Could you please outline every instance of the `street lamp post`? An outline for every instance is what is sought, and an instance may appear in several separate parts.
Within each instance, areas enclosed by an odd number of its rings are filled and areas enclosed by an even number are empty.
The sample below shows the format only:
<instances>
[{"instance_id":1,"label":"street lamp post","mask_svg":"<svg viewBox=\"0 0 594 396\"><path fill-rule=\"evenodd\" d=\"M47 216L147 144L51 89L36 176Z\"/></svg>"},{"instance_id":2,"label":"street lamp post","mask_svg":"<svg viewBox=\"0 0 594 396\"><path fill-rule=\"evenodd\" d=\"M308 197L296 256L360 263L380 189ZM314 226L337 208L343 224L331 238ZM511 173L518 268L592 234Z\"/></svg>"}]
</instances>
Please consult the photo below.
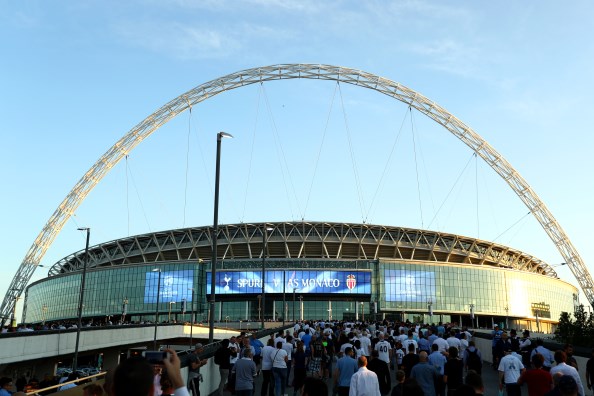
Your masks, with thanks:
<instances>
[{"instance_id":1,"label":"street lamp post","mask_svg":"<svg viewBox=\"0 0 594 396\"><path fill-rule=\"evenodd\" d=\"M262 233L263 243L262 258L261 283L262 281L261 288L261 308L262 312L261 321L261 328L264 329L265 303L265 274L266 260L266 256L268 252L268 246L267 248L268 241L267 232L274 230L265 224L264 223ZM283 288L284 291L284 285Z\"/></svg>"},{"instance_id":2,"label":"street lamp post","mask_svg":"<svg viewBox=\"0 0 594 396\"><path fill-rule=\"evenodd\" d=\"M301 295L299 296L300 304L300 320L303 320L303 296Z\"/></svg>"},{"instance_id":3,"label":"street lamp post","mask_svg":"<svg viewBox=\"0 0 594 396\"><path fill-rule=\"evenodd\" d=\"M361 307L362 321L363 322L365 322L364 313L364 302L362 302L360 303Z\"/></svg>"},{"instance_id":4,"label":"street lamp post","mask_svg":"<svg viewBox=\"0 0 594 396\"><path fill-rule=\"evenodd\" d=\"M83 264L83 270L82 274L80 291L79 295L78 318L76 339L75 346L75 352L73 362L73 373L77 370L80 335L82 324L82 314L84 298L84 292L86 277L87 264L89 260L88 251L89 247L90 233L90 228L86 227L77 229L81 231L86 231L85 258Z\"/></svg>"},{"instance_id":5,"label":"street lamp post","mask_svg":"<svg viewBox=\"0 0 594 396\"><path fill-rule=\"evenodd\" d=\"M168 321L168 323L171 323L171 315L172 305L176 303L171 301L169 303Z\"/></svg>"},{"instance_id":6,"label":"street lamp post","mask_svg":"<svg viewBox=\"0 0 594 396\"><path fill-rule=\"evenodd\" d=\"M129 301L126 296L123 301L122 311L122 315L121 324L124 324L125 320L125 317L127 313L128 303L129 305Z\"/></svg>"},{"instance_id":7,"label":"street lamp post","mask_svg":"<svg viewBox=\"0 0 594 396\"><path fill-rule=\"evenodd\" d=\"M190 289L192 293L191 308L191 320L190 339L190 349L192 349L193 336L194 318L194 300L195 298L194 293L195 289L193 288L188 288L189 291Z\"/></svg>"},{"instance_id":8,"label":"street lamp post","mask_svg":"<svg viewBox=\"0 0 594 396\"><path fill-rule=\"evenodd\" d=\"M46 304L43 304L42 309L42 325L46 325L45 324L46 315L48 308Z\"/></svg>"},{"instance_id":9,"label":"street lamp post","mask_svg":"<svg viewBox=\"0 0 594 396\"><path fill-rule=\"evenodd\" d=\"M507 304L504 309L505 309L506 313L505 326L507 330L509 327L508 323L509 311L509 307Z\"/></svg>"},{"instance_id":10,"label":"street lamp post","mask_svg":"<svg viewBox=\"0 0 594 396\"><path fill-rule=\"evenodd\" d=\"M214 206L214 215L212 237L212 248L211 271L211 287L210 304L209 327L209 344L213 343L214 335L214 321L215 299L216 277L217 255L218 222L219 191L220 177L220 167L221 145L222 138L233 138L232 135L222 131L217 134L216 168L215 179Z\"/></svg>"},{"instance_id":11,"label":"street lamp post","mask_svg":"<svg viewBox=\"0 0 594 396\"><path fill-rule=\"evenodd\" d=\"M470 309L471 325L474 326L474 317L475 319L474 309L475 305L471 303L472 304L469 304Z\"/></svg>"},{"instance_id":12,"label":"street lamp post","mask_svg":"<svg viewBox=\"0 0 594 396\"><path fill-rule=\"evenodd\" d=\"M161 270L160 268L156 268L151 271L156 272L158 272L157 296L156 305L155 318L153 346L153 350L157 350L157 332L158 322L159 310L160 290Z\"/></svg>"},{"instance_id":13,"label":"street lamp post","mask_svg":"<svg viewBox=\"0 0 594 396\"><path fill-rule=\"evenodd\" d=\"M293 306L292 311L293 309L293 316L292 314L293 320L293 322L296 323L295 316L295 300L297 287L293 287Z\"/></svg>"}]
</instances>

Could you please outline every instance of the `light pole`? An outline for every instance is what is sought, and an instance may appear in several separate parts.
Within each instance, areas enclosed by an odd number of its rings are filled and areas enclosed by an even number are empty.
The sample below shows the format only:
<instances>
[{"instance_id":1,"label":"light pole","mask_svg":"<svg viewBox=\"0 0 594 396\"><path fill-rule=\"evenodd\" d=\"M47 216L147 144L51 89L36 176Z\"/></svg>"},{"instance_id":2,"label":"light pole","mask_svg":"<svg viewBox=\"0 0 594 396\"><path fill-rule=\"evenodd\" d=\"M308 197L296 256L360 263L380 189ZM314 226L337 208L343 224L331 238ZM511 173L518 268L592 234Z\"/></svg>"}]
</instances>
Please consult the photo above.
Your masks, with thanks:
<instances>
[{"instance_id":1,"label":"light pole","mask_svg":"<svg viewBox=\"0 0 594 396\"><path fill-rule=\"evenodd\" d=\"M129 302L129 301L126 296L123 301L122 312L122 317L121 321L122 325L123 325L125 321L125 317L127 313L127 309Z\"/></svg>"},{"instance_id":2,"label":"light pole","mask_svg":"<svg viewBox=\"0 0 594 396\"><path fill-rule=\"evenodd\" d=\"M295 300L297 287L293 287L293 309L292 307L293 313L293 322L296 323L295 316Z\"/></svg>"},{"instance_id":3,"label":"light pole","mask_svg":"<svg viewBox=\"0 0 594 396\"><path fill-rule=\"evenodd\" d=\"M301 295L299 296L300 304L300 320L303 320L303 296Z\"/></svg>"},{"instance_id":4,"label":"light pole","mask_svg":"<svg viewBox=\"0 0 594 396\"><path fill-rule=\"evenodd\" d=\"M43 304L42 309L42 325L46 325L45 324L46 315L48 308L46 304Z\"/></svg>"},{"instance_id":5,"label":"light pole","mask_svg":"<svg viewBox=\"0 0 594 396\"><path fill-rule=\"evenodd\" d=\"M82 324L82 314L84 298L84 290L85 286L87 265L89 258L88 254L90 235L90 228L86 227L77 229L81 231L86 231L85 258L83 264L83 270L82 274L80 291L79 295L78 318L76 339L75 346L75 352L73 362L73 372L77 371L77 365L80 335Z\"/></svg>"},{"instance_id":6,"label":"light pole","mask_svg":"<svg viewBox=\"0 0 594 396\"><path fill-rule=\"evenodd\" d=\"M261 283L262 281L261 288L261 308L262 312L261 319L261 326L262 330L264 329L265 303L265 277L266 257L268 249L267 244L267 231L272 231L273 229L264 224L262 233L263 243L262 258ZM283 288L284 291L284 285Z\"/></svg>"},{"instance_id":7,"label":"light pole","mask_svg":"<svg viewBox=\"0 0 594 396\"><path fill-rule=\"evenodd\" d=\"M360 303L361 307L362 321L363 322L365 322L364 313L364 302L362 302Z\"/></svg>"},{"instance_id":8,"label":"light pole","mask_svg":"<svg viewBox=\"0 0 594 396\"><path fill-rule=\"evenodd\" d=\"M215 179L214 212L214 216L212 238L212 248L211 271L211 291L210 300L209 335L209 344L213 343L214 335L214 321L215 299L216 276L217 256L218 221L219 192L220 174L220 166L221 144L222 138L233 138L232 135L222 131L217 134L216 168Z\"/></svg>"},{"instance_id":9,"label":"light pole","mask_svg":"<svg viewBox=\"0 0 594 396\"><path fill-rule=\"evenodd\" d=\"M505 327L507 330L509 327L508 323L509 311L509 307L507 304L504 309L505 309L506 312Z\"/></svg>"},{"instance_id":10,"label":"light pole","mask_svg":"<svg viewBox=\"0 0 594 396\"><path fill-rule=\"evenodd\" d=\"M159 310L160 290L160 286L161 274L162 272L160 268L156 268L151 271L156 272L158 272L157 296L156 305L155 317L154 334L153 346L153 350L157 350L157 334L158 320Z\"/></svg>"},{"instance_id":11,"label":"light pole","mask_svg":"<svg viewBox=\"0 0 594 396\"><path fill-rule=\"evenodd\" d=\"M194 326L194 298L195 300L194 293L195 289L193 288L188 288L189 291L190 289L192 293L191 308L191 321L190 340L190 349L192 349L193 328Z\"/></svg>"},{"instance_id":12,"label":"light pole","mask_svg":"<svg viewBox=\"0 0 594 396\"><path fill-rule=\"evenodd\" d=\"M431 324L433 321L432 317L433 315L433 310L432 305L433 303L431 299L430 298L427 302L428 312L430 319Z\"/></svg>"},{"instance_id":13,"label":"light pole","mask_svg":"<svg viewBox=\"0 0 594 396\"><path fill-rule=\"evenodd\" d=\"M470 309L471 325L474 326L474 317L475 317L474 313L474 309L475 305L471 303L472 304L469 304Z\"/></svg>"},{"instance_id":14,"label":"light pole","mask_svg":"<svg viewBox=\"0 0 594 396\"><path fill-rule=\"evenodd\" d=\"M169 303L168 321L168 323L171 323L171 313L172 305L176 303L171 301Z\"/></svg>"}]
</instances>

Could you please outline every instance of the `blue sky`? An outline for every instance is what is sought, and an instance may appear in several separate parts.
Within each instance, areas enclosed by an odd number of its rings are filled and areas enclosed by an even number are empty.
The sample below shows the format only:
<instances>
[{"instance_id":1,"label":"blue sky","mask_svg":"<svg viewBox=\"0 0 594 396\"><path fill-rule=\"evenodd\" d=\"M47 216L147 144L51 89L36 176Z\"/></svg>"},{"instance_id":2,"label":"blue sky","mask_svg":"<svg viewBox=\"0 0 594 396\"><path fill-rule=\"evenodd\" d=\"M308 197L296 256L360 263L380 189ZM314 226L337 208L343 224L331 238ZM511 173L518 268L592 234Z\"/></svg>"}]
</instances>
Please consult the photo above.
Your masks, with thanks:
<instances>
[{"instance_id":1,"label":"blue sky","mask_svg":"<svg viewBox=\"0 0 594 396\"><path fill-rule=\"evenodd\" d=\"M2 204L4 211L0 237L2 259L0 291L4 292L29 247L58 204L94 162L126 132L165 103L196 86L238 70L281 63L322 63L360 69L397 81L439 103L479 133L517 169L554 214L588 265L594 260L590 225L594 219L591 203L594 190L591 121L594 85L593 5L586 1L574 1L571 7L555 2L513 3L434 1L191 1L4 2L0 22L2 69L0 77ZM83 203L46 254L42 265L49 265L84 246L84 237L76 227L91 226L91 244L151 231L212 224L213 162L217 130L231 132L236 139L223 141L220 223L297 220L360 222L433 229L493 240L534 255L552 264L564 261L539 225L501 179L447 131L418 113L409 114L405 105L369 90L326 82L301 80L277 82L235 90L211 99L181 115L149 137L107 175ZM568 268L559 267L561 278L576 283ZM33 279L41 279L45 273L39 268Z\"/></svg>"}]
</instances>

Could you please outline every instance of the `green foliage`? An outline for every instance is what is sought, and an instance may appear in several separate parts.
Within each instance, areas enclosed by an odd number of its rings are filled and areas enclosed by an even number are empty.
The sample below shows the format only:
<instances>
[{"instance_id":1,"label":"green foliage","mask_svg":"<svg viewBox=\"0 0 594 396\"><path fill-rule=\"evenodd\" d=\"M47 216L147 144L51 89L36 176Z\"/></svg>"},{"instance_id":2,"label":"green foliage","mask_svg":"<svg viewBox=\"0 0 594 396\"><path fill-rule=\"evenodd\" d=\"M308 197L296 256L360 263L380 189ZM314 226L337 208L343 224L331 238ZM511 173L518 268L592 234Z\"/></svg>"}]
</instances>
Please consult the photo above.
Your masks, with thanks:
<instances>
[{"instance_id":1,"label":"green foliage","mask_svg":"<svg viewBox=\"0 0 594 396\"><path fill-rule=\"evenodd\" d=\"M590 347L594 346L594 314L586 312L583 305L580 304L576 309L573 315L575 319L573 319L571 314L567 312L562 312L560 316L558 325L555 333L558 340L564 343L571 343L575 345Z\"/></svg>"}]
</instances>

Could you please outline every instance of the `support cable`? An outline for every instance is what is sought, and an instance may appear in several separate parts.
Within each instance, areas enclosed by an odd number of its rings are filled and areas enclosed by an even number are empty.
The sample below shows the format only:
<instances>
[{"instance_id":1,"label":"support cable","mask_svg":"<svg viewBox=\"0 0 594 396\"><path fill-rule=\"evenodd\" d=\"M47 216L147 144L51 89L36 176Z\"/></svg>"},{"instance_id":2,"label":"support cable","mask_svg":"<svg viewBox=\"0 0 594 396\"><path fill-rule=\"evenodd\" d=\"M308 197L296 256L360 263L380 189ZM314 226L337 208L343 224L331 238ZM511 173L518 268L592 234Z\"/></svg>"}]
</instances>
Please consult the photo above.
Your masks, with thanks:
<instances>
[{"instance_id":1,"label":"support cable","mask_svg":"<svg viewBox=\"0 0 594 396\"><path fill-rule=\"evenodd\" d=\"M361 213L361 217L364 224L366 219L364 198L359 176L357 169L356 158L355 158L353 146L348 121L346 114L342 93L339 82L337 82L340 96L343 115L349 148L355 181L356 185L356 189L359 201L359 204Z\"/></svg>"},{"instance_id":2,"label":"support cable","mask_svg":"<svg viewBox=\"0 0 594 396\"><path fill-rule=\"evenodd\" d=\"M137 186L135 182L134 175L133 175L131 167L129 167L130 173L130 178L132 182L132 186L133 186L136 192L137 198L138 198L142 213L150 233L151 232L152 232L150 224L142 201L141 195Z\"/></svg>"},{"instance_id":3,"label":"support cable","mask_svg":"<svg viewBox=\"0 0 594 396\"><path fill-rule=\"evenodd\" d=\"M314 170L311 181L309 190L308 192L304 209L304 218L307 211L308 205L310 200L317 171L324 143L327 133L329 124L337 91L339 88L339 84L338 81L335 85L335 89L332 97L328 111L326 122L323 132L321 141L319 147L318 152L314 166Z\"/></svg>"},{"instance_id":4,"label":"support cable","mask_svg":"<svg viewBox=\"0 0 594 396\"><path fill-rule=\"evenodd\" d=\"M129 176L128 178L129 166L128 162L129 156L127 155L125 156L126 166L126 198L127 218L127 236L130 236L130 215L129 196Z\"/></svg>"},{"instance_id":5,"label":"support cable","mask_svg":"<svg viewBox=\"0 0 594 396\"><path fill-rule=\"evenodd\" d=\"M414 122L412 114L412 109L409 105L409 110L411 117L411 132L413 144L413 148L415 163L416 180L417 184L417 189L418 201L421 219L421 228L424 228L423 208L422 205L421 193L419 176L418 165L417 154L415 137Z\"/></svg>"},{"instance_id":6,"label":"support cable","mask_svg":"<svg viewBox=\"0 0 594 396\"><path fill-rule=\"evenodd\" d=\"M192 112L192 108L190 105L189 110L188 129L187 140L186 163L185 178L184 199L183 216L183 220L182 227L186 228L185 227L186 223L187 196L188 192L188 187L189 165L190 148L191 126Z\"/></svg>"},{"instance_id":7,"label":"support cable","mask_svg":"<svg viewBox=\"0 0 594 396\"><path fill-rule=\"evenodd\" d=\"M480 239L480 227L479 206L479 198L478 177L478 156L476 152L474 153L475 161L475 183L476 205L476 212L477 234L477 239Z\"/></svg>"},{"instance_id":8,"label":"support cable","mask_svg":"<svg viewBox=\"0 0 594 396\"><path fill-rule=\"evenodd\" d=\"M294 187L291 176L277 128L276 124L266 92L266 89L262 85L263 89L264 97L270 122L272 126L273 136L276 150L279 161L281 173L291 212L292 219L295 219L293 211L291 196L291 189L292 189L298 213L303 220L303 215L300 208L295 188Z\"/></svg>"},{"instance_id":9,"label":"support cable","mask_svg":"<svg viewBox=\"0 0 594 396\"><path fill-rule=\"evenodd\" d=\"M391 150L383 170L379 181L371 202L368 213L371 213L375 205L375 203L380 191L380 189L384 184L384 180L387 174L388 169L391 162L398 142L401 136L407 118L409 113L405 111L405 114L402 120L400 127L396 136L392 144ZM368 218L365 220L371 222L371 219Z\"/></svg>"},{"instance_id":10,"label":"support cable","mask_svg":"<svg viewBox=\"0 0 594 396\"><path fill-rule=\"evenodd\" d=\"M511 229L514 227L532 213L530 212L527 213L515 222L509 227L497 236L492 242L495 243L497 240Z\"/></svg>"},{"instance_id":11,"label":"support cable","mask_svg":"<svg viewBox=\"0 0 594 396\"><path fill-rule=\"evenodd\" d=\"M467 162L456 179L447 195L446 196L440 206L438 210L433 217L431 221L426 228L430 228L433 222L436 218L445 204L448 199L456 186L465 172L471 161L474 155L474 153L472 153L472 154Z\"/></svg>"},{"instance_id":12,"label":"support cable","mask_svg":"<svg viewBox=\"0 0 594 396\"><path fill-rule=\"evenodd\" d=\"M254 150L256 138L256 134L258 127L259 118L260 110L260 105L263 86L262 81L259 85L257 102L256 107L256 116L253 129L252 136L252 142L250 152L248 171L244 196L244 201L242 214L240 218L240 222L244 222L247 204L248 191L250 184L252 166L254 154Z\"/></svg>"}]
</instances>

